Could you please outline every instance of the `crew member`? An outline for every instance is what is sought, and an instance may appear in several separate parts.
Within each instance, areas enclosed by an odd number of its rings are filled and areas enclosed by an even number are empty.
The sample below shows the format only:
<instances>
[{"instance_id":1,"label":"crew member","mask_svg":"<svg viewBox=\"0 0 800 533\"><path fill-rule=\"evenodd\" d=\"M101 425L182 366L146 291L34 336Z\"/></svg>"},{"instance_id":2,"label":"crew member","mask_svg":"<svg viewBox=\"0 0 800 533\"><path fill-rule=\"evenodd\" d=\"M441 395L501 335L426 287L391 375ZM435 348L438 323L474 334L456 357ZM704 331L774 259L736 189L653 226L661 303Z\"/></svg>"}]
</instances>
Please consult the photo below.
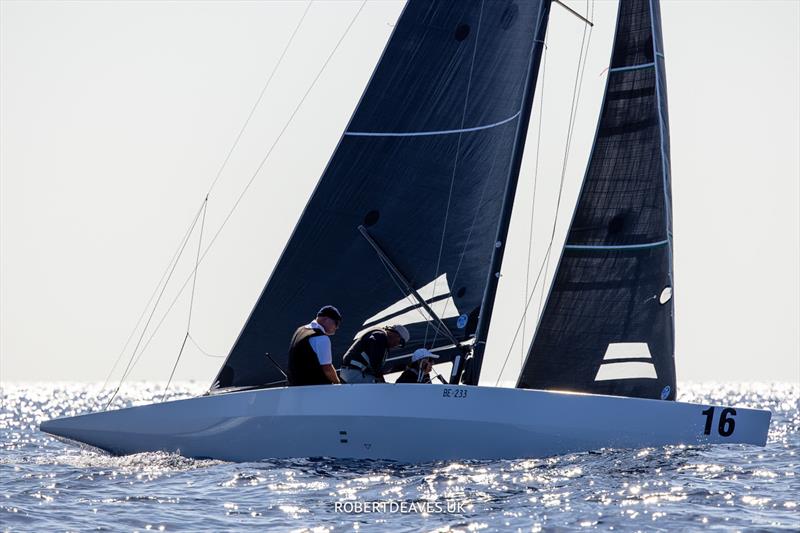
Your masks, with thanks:
<instances>
[{"instance_id":1,"label":"crew member","mask_svg":"<svg viewBox=\"0 0 800 533\"><path fill-rule=\"evenodd\" d=\"M390 349L404 346L410 340L410 335L407 329L402 325L397 324L380 329L369 330L359 337L344 355L341 370L341 375L344 382L349 383L385 383L382 371L384 363Z\"/></svg>"},{"instance_id":2,"label":"crew member","mask_svg":"<svg viewBox=\"0 0 800 533\"><path fill-rule=\"evenodd\" d=\"M334 335L342 320L341 314L337 308L327 304L318 311L316 318L312 322L297 329L291 341L288 360L288 380L290 386L330 384L339 384L340 380L332 363L331 341L328 337Z\"/></svg>"},{"instance_id":3,"label":"crew member","mask_svg":"<svg viewBox=\"0 0 800 533\"><path fill-rule=\"evenodd\" d=\"M412 356L411 361L395 383L431 383L430 374L432 367L432 359L438 359L438 355L434 354L430 350L424 348L416 349Z\"/></svg>"}]
</instances>

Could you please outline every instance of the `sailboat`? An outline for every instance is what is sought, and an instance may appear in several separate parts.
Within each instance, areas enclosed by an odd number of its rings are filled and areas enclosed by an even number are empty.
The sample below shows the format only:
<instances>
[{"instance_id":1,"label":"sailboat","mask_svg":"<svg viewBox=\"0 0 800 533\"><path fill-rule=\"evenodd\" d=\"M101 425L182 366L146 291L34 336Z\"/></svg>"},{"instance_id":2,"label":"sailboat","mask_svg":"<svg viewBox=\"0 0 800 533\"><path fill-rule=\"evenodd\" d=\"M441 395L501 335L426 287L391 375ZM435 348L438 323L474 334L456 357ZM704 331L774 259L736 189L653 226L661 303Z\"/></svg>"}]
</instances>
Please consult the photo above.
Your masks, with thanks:
<instances>
[{"instance_id":1,"label":"sailboat","mask_svg":"<svg viewBox=\"0 0 800 533\"><path fill-rule=\"evenodd\" d=\"M674 358L673 245L669 135L664 53L658 0L621 0L601 113L578 201L544 307L515 387L478 386L483 363L552 0L408 0L355 111L265 287L208 392L204 396L51 420L41 424L42 431L117 454L166 450L189 457L241 461L296 457L380 459L414 462L457 459L525 458L609 448L636 448L680 444L766 444L771 412L739 407L678 402ZM426 347L452 366L448 383L423 385L393 384L287 387L281 368L287 368L287 344L296 326L307 322L322 304L339 304L346 317L332 343L334 354L342 354L360 332L400 321L412 335L402 354L388 358L383 372L402 370L416 348Z\"/></svg>"}]
</instances>

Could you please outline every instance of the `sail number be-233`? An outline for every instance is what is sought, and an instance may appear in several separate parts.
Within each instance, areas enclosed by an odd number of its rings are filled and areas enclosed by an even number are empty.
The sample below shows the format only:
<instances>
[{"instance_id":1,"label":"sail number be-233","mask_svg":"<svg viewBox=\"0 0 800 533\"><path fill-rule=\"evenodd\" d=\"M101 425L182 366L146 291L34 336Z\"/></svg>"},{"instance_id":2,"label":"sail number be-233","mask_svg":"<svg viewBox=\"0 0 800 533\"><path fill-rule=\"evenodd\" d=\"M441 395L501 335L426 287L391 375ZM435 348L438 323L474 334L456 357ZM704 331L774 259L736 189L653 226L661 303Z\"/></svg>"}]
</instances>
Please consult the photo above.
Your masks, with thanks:
<instances>
[{"instance_id":1,"label":"sail number be-233","mask_svg":"<svg viewBox=\"0 0 800 533\"><path fill-rule=\"evenodd\" d=\"M717 427L717 431L721 437L729 437L734 433L735 427L735 422L734 417L737 411L733 408L724 408L721 412ZM700 413L706 417L705 423L704 432L705 435L710 435L712 430L714 415L715 411L715 407L711 406Z\"/></svg>"}]
</instances>

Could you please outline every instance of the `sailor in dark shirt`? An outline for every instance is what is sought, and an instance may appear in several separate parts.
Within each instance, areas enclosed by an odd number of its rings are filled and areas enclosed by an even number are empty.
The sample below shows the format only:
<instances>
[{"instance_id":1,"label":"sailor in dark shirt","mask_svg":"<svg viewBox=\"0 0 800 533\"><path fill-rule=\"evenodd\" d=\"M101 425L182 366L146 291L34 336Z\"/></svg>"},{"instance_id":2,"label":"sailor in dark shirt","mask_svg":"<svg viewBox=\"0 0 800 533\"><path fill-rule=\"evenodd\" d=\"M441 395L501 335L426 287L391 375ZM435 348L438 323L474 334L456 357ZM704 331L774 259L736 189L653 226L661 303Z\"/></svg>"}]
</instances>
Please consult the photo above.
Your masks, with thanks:
<instances>
[{"instance_id":1,"label":"sailor in dark shirt","mask_svg":"<svg viewBox=\"0 0 800 533\"><path fill-rule=\"evenodd\" d=\"M341 375L345 383L385 383L382 371L384 363L390 349L403 346L410 340L410 334L404 326L398 324L379 329L370 330L361 335L348 350L343 358Z\"/></svg>"},{"instance_id":2,"label":"sailor in dark shirt","mask_svg":"<svg viewBox=\"0 0 800 533\"><path fill-rule=\"evenodd\" d=\"M328 305L320 309L315 320L297 329L291 341L288 360L289 365L288 380L290 386L329 384L339 384L340 382L335 369L332 364L331 342L328 336L334 335L342 319L340 312L335 307Z\"/></svg>"},{"instance_id":3,"label":"sailor in dark shirt","mask_svg":"<svg viewBox=\"0 0 800 533\"><path fill-rule=\"evenodd\" d=\"M419 348L413 353L411 361L395 383L431 383L430 374L432 367L432 363L431 359L438 359L439 356L424 348Z\"/></svg>"}]
</instances>

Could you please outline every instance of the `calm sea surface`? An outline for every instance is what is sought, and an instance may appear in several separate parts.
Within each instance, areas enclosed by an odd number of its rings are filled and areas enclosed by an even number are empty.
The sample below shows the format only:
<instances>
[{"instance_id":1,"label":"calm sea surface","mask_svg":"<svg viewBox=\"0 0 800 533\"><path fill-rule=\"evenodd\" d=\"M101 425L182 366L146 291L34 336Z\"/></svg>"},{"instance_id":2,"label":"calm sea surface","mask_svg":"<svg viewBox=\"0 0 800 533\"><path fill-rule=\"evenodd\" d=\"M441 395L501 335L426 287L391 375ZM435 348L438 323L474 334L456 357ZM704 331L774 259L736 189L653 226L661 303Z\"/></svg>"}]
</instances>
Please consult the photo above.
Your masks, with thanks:
<instances>
[{"instance_id":1,"label":"calm sea surface","mask_svg":"<svg viewBox=\"0 0 800 533\"><path fill-rule=\"evenodd\" d=\"M767 448L738 445L607 450L535 460L446 462L417 465L341 460L285 460L238 464L153 453L116 457L68 445L37 431L40 420L101 409L98 384L3 384L0 414L0 528L7 531L80 530L139 531L302 530L428 531L437 530L566 530L577 529L670 531L707 529L800 530L800 416L798 412L800 386L783 384L684 384L678 398L683 401L708 402L770 409L773 416ZM118 405L138 405L160 399L161 389L157 384L129 384L123 391ZM184 397L199 392L198 384L184 383L173 386L173 397Z\"/></svg>"}]
</instances>

